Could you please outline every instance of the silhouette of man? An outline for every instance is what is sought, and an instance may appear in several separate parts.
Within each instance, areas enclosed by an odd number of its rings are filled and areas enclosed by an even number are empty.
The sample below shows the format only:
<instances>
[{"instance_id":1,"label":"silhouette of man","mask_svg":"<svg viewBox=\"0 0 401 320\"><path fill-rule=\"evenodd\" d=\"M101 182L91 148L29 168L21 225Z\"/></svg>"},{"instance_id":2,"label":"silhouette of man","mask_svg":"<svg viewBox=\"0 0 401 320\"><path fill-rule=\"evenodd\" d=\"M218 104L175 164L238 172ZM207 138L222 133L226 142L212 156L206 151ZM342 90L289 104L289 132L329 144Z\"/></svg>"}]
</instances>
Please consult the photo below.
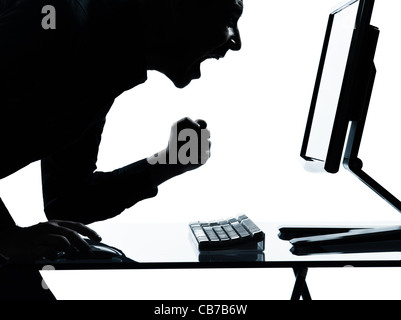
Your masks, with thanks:
<instances>
[{"instance_id":1,"label":"silhouette of man","mask_svg":"<svg viewBox=\"0 0 401 320\"><path fill-rule=\"evenodd\" d=\"M141 200L156 196L158 185L171 178L202 165L209 155L207 150L199 154L200 162L193 164L151 164L155 155L110 172L96 172L97 153L106 116L117 96L146 81L147 70L156 70L164 74L179 88L185 88L192 80L201 77L200 65L206 58L222 58L230 50L240 50L241 42L237 24L244 8L241 0L11 0L0 0L0 179L12 174L34 161L41 160L44 207L48 222L25 228L18 228L0 198L0 256L50 256L61 250L90 250L80 235L99 241L100 237L85 224L114 217ZM175 123L176 130L193 129L199 134L206 129L206 123L185 118ZM165 153L171 152L166 148L161 151ZM170 139L168 145L175 142Z\"/></svg>"}]
</instances>

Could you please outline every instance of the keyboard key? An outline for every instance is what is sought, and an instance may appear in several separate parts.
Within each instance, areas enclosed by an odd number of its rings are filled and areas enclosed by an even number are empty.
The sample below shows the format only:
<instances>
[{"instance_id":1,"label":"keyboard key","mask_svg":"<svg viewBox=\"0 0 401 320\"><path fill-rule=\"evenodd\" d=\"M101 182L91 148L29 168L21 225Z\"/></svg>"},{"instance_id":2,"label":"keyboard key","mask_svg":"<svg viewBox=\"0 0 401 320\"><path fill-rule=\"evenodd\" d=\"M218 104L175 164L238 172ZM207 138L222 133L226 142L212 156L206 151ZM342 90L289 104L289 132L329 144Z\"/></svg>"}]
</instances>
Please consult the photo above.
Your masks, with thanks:
<instances>
[{"instance_id":1,"label":"keyboard key","mask_svg":"<svg viewBox=\"0 0 401 320\"><path fill-rule=\"evenodd\" d=\"M219 224L219 222L215 221L210 221L209 224L209 226L213 227L214 226L218 226Z\"/></svg>"},{"instance_id":2,"label":"keyboard key","mask_svg":"<svg viewBox=\"0 0 401 320\"><path fill-rule=\"evenodd\" d=\"M216 233L215 232L212 227L203 227L204 231L211 242L219 242L220 240Z\"/></svg>"},{"instance_id":3,"label":"keyboard key","mask_svg":"<svg viewBox=\"0 0 401 320\"><path fill-rule=\"evenodd\" d=\"M197 239L198 243L204 242L208 242L209 240L206 234L202 228L199 224L193 224L192 223L191 228L194 234L196 239Z\"/></svg>"},{"instance_id":4,"label":"keyboard key","mask_svg":"<svg viewBox=\"0 0 401 320\"><path fill-rule=\"evenodd\" d=\"M239 221L237 220L239 219L233 218L229 219L228 218L228 223L233 224Z\"/></svg>"},{"instance_id":5,"label":"keyboard key","mask_svg":"<svg viewBox=\"0 0 401 320\"><path fill-rule=\"evenodd\" d=\"M242 226L246 228L252 236L252 237L256 239L260 239L264 238L264 234L249 218L241 221Z\"/></svg>"},{"instance_id":6,"label":"keyboard key","mask_svg":"<svg viewBox=\"0 0 401 320\"><path fill-rule=\"evenodd\" d=\"M224 224L226 225L222 225L222 227L227 234L231 240L235 240L240 239L240 237L233 228L230 224Z\"/></svg>"},{"instance_id":7,"label":"keyboard key","mask_svg":"<svg viewBox=\"0 0 401 320\"><path fill-rule=\"evenodd\" d=\"M232 226L241 237L242 238L250 238L251 236L251 235L237 220L236 222L231 224Z\"/></svg>"},{"instance_id":8,"label":"keyboard key","mask_svg":"<svg viewBox=\"0 0 401 320\"><path fill-rule=\"evenodd\" d=\"M214 226L213 229L214 230L221 241L229 241L230 239L226 233L221 226Z\"/></svg>"}]
</instances>

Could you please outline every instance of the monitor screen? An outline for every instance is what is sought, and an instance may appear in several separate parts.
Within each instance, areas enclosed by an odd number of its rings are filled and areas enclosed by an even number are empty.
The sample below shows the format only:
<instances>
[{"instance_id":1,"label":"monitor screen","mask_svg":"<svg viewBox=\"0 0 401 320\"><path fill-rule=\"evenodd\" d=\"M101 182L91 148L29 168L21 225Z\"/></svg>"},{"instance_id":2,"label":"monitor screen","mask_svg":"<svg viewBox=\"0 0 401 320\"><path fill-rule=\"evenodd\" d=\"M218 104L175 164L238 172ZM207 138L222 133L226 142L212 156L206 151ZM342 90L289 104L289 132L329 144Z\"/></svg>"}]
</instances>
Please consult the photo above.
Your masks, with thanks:
<instances>
[{"instance_id":1,"label":"monitor screen","mask_svg":"<svg viewBox=\"0 0 401 320\"><path fill-rule=\"evenodd\" d=\"M306 161L306 168L315 171L325 171L333 173L338 172L342 156L349 119L348 118L350 105L347 96L350 90L353 70L358 49L358 41L365 27L369 24L373 6L373 1L365 0L354 0L342 5L330 14L314 91L306 129L301 154L302 158Z\"/></svg>"}]
</instances>

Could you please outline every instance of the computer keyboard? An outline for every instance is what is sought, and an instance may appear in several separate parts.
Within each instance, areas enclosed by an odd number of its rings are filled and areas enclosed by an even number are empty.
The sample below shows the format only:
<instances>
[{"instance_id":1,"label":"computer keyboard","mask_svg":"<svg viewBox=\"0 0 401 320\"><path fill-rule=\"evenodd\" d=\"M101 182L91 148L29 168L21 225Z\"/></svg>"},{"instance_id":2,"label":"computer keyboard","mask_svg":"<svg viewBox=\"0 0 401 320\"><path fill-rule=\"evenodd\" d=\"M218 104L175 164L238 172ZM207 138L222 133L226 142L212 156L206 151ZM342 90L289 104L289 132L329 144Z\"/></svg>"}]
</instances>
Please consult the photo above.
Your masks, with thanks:
<instances>
[{"instance_id":1,"label":"computer keyboard","mask_svg":"<svg viewBox=\"0 0 401 320\"><path fill-rule=\"evenodd\" d=\"M194 222L189 224L191 230L199 251L233 250L252 250L263 251L264 249L265 234L254 222L245 215L241 215L235 218L225 219L217 221L207 222Z\"/></svg>"}]
</instances>

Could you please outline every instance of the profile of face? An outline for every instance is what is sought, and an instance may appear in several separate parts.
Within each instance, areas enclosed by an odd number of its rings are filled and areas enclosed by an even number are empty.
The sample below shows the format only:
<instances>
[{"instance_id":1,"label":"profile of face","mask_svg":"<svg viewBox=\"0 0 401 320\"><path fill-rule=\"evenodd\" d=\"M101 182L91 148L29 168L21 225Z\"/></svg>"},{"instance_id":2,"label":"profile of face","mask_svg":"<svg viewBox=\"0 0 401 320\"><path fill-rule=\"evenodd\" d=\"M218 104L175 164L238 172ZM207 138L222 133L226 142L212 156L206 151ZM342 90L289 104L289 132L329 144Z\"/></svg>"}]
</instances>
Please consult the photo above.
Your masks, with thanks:
<instances>
[{"instance_id":1,"label":"profile of face","mask_svg":"<svg viewBox=\"0 0 401 320\"><path fill-rule=\"evenodd\" d=\"M187 0L181 1L177 0L180 5L176 8L178 18L174 20L174 27L168 29L169 31L165 33L165 38L159 48L154 69L163 73L179 88L184 88L193 80L201 77L201 63L207 59L213 58L218 59L223 58L229 50L237 51L241 49L241 40L238 25L238 21L242 14L243 10L243 0Z\"/></svg>"}]
</instances>

